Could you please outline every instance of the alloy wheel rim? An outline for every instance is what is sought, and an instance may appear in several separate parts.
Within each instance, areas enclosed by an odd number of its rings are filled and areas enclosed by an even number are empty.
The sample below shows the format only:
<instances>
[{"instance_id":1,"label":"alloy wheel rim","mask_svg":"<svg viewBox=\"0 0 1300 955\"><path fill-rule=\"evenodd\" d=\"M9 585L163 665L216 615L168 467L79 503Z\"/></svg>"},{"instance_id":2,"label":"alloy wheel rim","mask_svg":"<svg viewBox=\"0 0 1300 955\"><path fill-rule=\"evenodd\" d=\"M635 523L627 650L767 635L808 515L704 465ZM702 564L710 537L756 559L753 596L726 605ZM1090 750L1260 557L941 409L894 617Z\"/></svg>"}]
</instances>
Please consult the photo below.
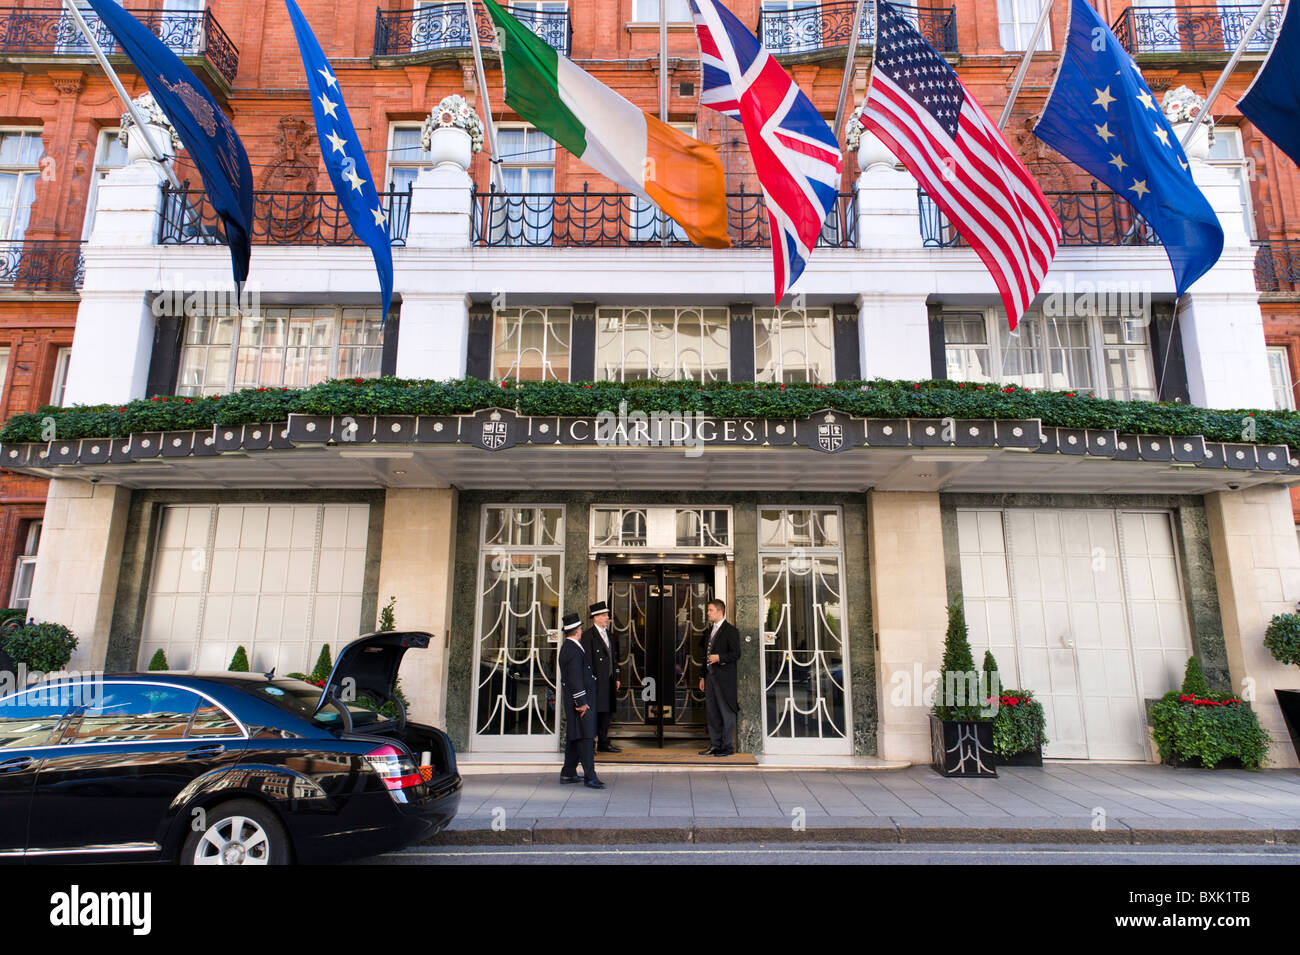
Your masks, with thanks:
<instances>
[{"instance_id":1,"label":"alloy wheel rim","mask_svg":"<svg viewBox=\"0 0 1300 955\"><path fill-rule=\"evenodd\" d=\"M268 865L270 861L270 840L264 828L254 820L239 814L222 819L205 830L196 847L193 860L195 865Z\"/></svg>"}]
</instances>

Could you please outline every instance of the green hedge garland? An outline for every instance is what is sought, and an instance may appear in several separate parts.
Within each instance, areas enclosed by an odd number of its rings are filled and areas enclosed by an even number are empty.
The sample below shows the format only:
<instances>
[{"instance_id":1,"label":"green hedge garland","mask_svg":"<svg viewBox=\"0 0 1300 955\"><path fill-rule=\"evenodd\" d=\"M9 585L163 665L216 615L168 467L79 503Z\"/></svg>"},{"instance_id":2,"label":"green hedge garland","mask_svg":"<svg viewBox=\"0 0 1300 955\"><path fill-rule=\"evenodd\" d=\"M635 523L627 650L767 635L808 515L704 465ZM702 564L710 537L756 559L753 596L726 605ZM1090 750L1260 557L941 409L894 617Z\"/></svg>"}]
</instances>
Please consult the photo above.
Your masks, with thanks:
<instances>
[{"instance_id":1,"label":"green hedge garland","mask_svg":"<svg viewBox=\"0 0 1300 955\"><path fill-rule=\"evenodd\" d=\"M494 407L512 408L522 415L592 417L603 411L617 411L624 401L629 411L697 412L717 417L804 418L826 407L859 417L888 418L1041 419L1046 427L1114 429L1122 433L1182 436L1200 434L1213 441L1245 442L1253 429L1254 443L1287 445L1300 451L1300 412L1249 410L1219 412L1180 403L1096 399L1090 393L1033 391L1017 387L935 380L919 382L882 380L837 382L829 385L636 381L631 383L493 382L475 379L452 381L353 378L329 381L306 389L258 388L212 397L158 396L117 405L50 407L11 418L0 431L0 443L48 441L47 419L53 419L55 440L122 437L134 432L204 430L219 425L285 422L291 413L322 415L456 415Z\"/></svg>"}]
</instances>

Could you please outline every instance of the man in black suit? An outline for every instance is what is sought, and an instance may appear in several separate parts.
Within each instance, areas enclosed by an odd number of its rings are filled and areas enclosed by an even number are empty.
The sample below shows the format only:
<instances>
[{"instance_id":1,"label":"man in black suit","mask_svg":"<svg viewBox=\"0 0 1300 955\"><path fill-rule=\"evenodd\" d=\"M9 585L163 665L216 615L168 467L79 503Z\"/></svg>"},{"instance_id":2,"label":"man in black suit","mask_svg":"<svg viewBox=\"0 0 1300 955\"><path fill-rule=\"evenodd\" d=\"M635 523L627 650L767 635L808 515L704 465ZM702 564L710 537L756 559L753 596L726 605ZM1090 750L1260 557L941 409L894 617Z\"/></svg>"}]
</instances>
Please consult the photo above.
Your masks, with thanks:
<instances>
[{"instance_id":1,"label":"man in black suit","mask_svg":"<svg viewBox=\"0 0 1300 955\"><path fill-rule=\"evenodd\" d=\"M706 675L700 679L700 690L705 693L707 723L712 745L700 754L721 757L734 755L735 726L738 709L737 664L741 654L738 628L726 620L725 602L716 598L709 601L706 612L710 627L706 637Z\"/></svg>"},{"instance_id":2,"label":"man in black suit","mask_svg":"<svg viewBox=\"0 0 1300 955\"><path fill-rule=\"evenodd\" d=\"M621 750L609 741L609 729L617 703L617 695L622 683L617 679L618 656L617 639L610 629L610 613L605 601L600 601L589 606L589 615L592 625L582 633L582 645L592 663L597 683L595 706L597 714L597 751L617 754Z\"/></svg>"},{"instance_id":3,"label":"man in black suit","mask_svg":"<svg viewBox=\"0 0 1300 955\"><path fill-rule=\"evenodd\" d=\"M578 783L577 766L580 760L584 771L583 782L587 788L602 789L606 787L596 775L594 761L594 744L596 733L596 713L593 701L596 694L596 678L580 639L581 622L578 614L567 614L563 619L564 640L559 651L558 661L566 718L566 753L560 779L562 784Z\"/></svg>"}]
</instances>

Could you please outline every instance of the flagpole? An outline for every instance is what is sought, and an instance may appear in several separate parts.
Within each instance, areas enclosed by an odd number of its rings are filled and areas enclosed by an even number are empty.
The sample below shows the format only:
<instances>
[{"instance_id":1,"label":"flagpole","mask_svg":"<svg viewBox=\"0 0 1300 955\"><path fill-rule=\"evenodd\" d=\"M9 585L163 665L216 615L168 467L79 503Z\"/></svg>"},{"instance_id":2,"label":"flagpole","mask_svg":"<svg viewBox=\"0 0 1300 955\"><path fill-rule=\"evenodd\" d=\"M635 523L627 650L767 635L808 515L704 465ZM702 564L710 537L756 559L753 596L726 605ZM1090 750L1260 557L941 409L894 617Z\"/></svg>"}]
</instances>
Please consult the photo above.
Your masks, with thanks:
<instances>
[{"instance_id":1,"label":"flagpole","mask_svg":"<svg viewBox=\"0 0 1300 955\"><path fill-rule=\"evenodd\" d=\"M668 120L667 26L667 14L666 9L668 0L659 0L659 119L666 124ZM668 217L660 212L655 216L658 220L658 228L660 244L666 246L671 232ZM653 170L647 170L647 174L653 174Z\"/></svg>"},{"instance_id":2,"label":"flagpole","mask_svg":"<svg viewBox=\"0 0 1300 955\"><path fill-rule=\"evenodd\" d=\"M468 26L475 63L477 79L482 102L489 149L491 156L489 164L490 180L499 193L504 191L500 170L501 157L498 151L495 126L492 115L481 46L478 34L476 18L472 0L465 0L465 6L468 18Z\"/></svg>"},{"instance_id":3,"label":"flagpole","mask_svg":"<svg viewBox=\"0 0 1300 955\"><path fill-rule=\"evenodd\" d=\"M88 43L96 59L115 89L127 112L143 137L154 160L163 170L173 188L178 192L182 190L182 186L171 167L167 164L164 155L147 128L147 124L117 75L73 0L63 0L64 6L71 14L75 24Z\"/></svg>"},{"instance_id":4,"label":"flagpole","mask_svg":"<svg viewBox=\"0 0 1300 955\"><path fill-rule=\"evenodd\" d=\"M1184 149L1204 119L1223 88L1249 43L1269 12L1272 0L1262 0L1259 11L1248 27L1221 74L1204 101L1195 119L1180 142Z\"/></svg>"},{"instance_id":5,"label":"flagpole","mask_svg":"<svg viewBox=\"0 0 1300 955\"><path fill-rule=\"evenodd\" d=\"M836 109L834 125L832 131L838 137L840 133L853 75L857 47L860 39L861 24L866 0L857 0L855 7L845 66Z\"/></svg>"},{"instance_id":6,"label":"flagpole","mask_svg":"<svg viewBox=\"0 0 1300 955\"><path fill-rule=\"evenodd\" d=\"M1012 87L997 124L998 131L1003 131L1010 117L1012 109L1025 79L1033 56L1049 21L1054 0L1045 0L1032 37L1013 78Z\"/></svg>"}]
</instances>

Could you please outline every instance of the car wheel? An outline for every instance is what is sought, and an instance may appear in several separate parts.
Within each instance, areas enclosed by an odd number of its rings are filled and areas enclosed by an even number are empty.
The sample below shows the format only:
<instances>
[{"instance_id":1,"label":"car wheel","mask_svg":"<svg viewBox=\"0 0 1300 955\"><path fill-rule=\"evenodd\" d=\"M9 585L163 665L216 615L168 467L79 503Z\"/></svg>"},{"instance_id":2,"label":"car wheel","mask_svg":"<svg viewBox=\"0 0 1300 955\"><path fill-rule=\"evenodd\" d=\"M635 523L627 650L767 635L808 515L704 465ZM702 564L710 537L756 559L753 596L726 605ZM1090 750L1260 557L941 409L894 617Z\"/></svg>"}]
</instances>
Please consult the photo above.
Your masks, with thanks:
<instances>
[{"instance_id":1,"label":"car wheel","mask_svg":"<svg viewBox=\"0 0 1300 955\"><path fill-rule=\"evenodd\" d=\"M239 800L225 803L208 811L204 828L190 833L182 849L180 863L187 865L280 865L289 863L289 842L284 828L269 808L250 800Z\"/></svg>"}]
</instances>

